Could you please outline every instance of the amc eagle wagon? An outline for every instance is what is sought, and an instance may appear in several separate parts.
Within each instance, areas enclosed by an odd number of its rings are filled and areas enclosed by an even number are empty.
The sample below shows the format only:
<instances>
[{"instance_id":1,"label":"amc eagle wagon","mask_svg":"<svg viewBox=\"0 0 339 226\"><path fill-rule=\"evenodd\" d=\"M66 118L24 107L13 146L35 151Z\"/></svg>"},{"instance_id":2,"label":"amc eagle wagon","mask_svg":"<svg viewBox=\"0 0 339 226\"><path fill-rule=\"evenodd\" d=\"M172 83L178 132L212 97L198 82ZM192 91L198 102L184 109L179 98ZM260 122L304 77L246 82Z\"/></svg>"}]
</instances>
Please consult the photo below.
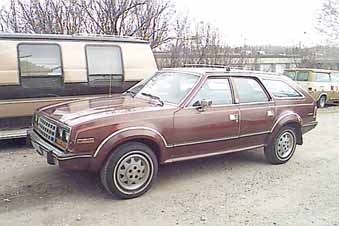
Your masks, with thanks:
<instances>
[{"instance_id":1,"label":"amc eagle wagon","mask_svg":"<svg viewBox=\"0 0 339 226\"><path fill-rule=\"evenodd\" d=\"M149 78L140 82L119 96L67 102L45 107L36 111L33 117L33 128L30 134L32 145L38 153L46 157L49 164L56 164L62 168L100 172L101 181L108 192L123 198L133 198L144 194L151 186L157 175L158 165L172 162L205 157L246 150L263 149L268 162L275 164L286 163L293 155L297 145L303 144L303 135L317 125L316 116L317 108L315 100L303 89L287 77L267 73L248 71L239 71L211 68L178 68L159 71Z\"/></svg>"}]
</instances>

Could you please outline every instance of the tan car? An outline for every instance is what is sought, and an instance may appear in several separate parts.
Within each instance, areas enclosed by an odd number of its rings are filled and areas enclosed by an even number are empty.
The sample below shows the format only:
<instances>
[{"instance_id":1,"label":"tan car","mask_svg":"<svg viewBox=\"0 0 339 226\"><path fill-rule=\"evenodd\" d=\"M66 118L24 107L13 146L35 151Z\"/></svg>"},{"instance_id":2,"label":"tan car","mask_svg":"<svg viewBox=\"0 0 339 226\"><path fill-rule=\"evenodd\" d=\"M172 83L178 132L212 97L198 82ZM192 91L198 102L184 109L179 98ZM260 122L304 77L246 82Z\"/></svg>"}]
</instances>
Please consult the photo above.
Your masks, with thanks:
<instances>
[{"instance_id":1,"label":"tan car","mask_svg":"<svg viewBox=\"0 0 339 226\"><path fill-rule=\"evenodd\" d=\"M66 35L44 35L22 34L0 34L0 139L16 138L26 136L27 129L31 124L32 115L35 109L60 102L71 101L97 96L105 96L116 93L122 93L141 80L157 71L157 66L150 45L146 41L127 37Z\"/></svg>"},{"instance_id":2,"label":"tan car","mask_svg":"<svg viewBox=\"0 0 339 226\"><path fill-rule=\"evenodd\" d=\"M284 71L285 75L295 81L310 93L315 99L317 101L318 107L322 108L325 107L326 103L330 102L339 101L339 71L327 70L320 69L300 68L296 69L289 69Z\"/></svg>"}]
</instances>

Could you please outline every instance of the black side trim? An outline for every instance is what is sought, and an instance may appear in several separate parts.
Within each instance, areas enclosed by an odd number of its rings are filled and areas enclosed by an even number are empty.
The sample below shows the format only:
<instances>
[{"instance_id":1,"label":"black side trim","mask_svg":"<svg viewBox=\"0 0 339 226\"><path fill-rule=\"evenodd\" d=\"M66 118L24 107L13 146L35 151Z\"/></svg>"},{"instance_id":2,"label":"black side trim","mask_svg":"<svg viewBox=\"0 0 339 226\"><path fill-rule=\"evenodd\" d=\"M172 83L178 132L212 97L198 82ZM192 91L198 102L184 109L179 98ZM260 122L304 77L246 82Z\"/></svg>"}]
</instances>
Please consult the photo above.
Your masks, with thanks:
<instances>
[{"instance_id":1,"label":"black side trim","mask_svg":"<svg viewBox=\"0 0 339 226\"><path fill-rule=\"evenodd\" d=\"M5 118L0 118L0 130L13 129L24 128L28 128L31 126L32 120L32 116L23 116L21 117L17 117Z\"/></svg>"},{"instance_id":2,"label":"black side trim","mask_svg":"<svg viewBox=\"0 0 339 226\"><path fill-rule=\"evenodd\" d=\"M0 86L0 100L8 100L26 98L39 98L46 97L73 96L90 95L109 94L109 86L97 87L89 86L88 83L73 83L71 84L64 84L64 86L60 88L26 88L19 86ZM113 82L112 87L112 93L121 93L125 91L129 88L138 82L134 81L132 82Z\"/></svg>"}]
</instances>

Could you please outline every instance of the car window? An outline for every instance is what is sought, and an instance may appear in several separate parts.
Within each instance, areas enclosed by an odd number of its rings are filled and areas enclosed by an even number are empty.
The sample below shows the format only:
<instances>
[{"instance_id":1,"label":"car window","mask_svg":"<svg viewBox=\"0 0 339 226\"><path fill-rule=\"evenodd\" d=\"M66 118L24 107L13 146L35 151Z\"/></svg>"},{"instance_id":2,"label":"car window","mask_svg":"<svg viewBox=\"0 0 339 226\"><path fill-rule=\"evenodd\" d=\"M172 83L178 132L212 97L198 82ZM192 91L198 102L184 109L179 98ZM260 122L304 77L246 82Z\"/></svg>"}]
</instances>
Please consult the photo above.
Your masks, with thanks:
<instances>
[{"instance_id":1,"label":"car window","mask_svg":"<svg viewBox=\"0 0 339 226\"><path fill-rule=\"evenodd\" d=\"M62 75L61 51L58 45L54 44L19 44L18 47L19 67L20 69L21 85L25 88L57 88L61 87L63 82Z\"/></svg>"},{"instance_id":2,"label":"car window","mask_svg":"<svg viewBox=\"0 0 339 226\"><path fill-rule=\"evenodd\" d=\"M339 73L334 72L336 73L331 73L331 80L334 82L339 82Z\"/></svg>"},{"instance_id":3,"label":"car window","mask_svg":"<svg viewBox=\"0 0 339 226\"><path fill-rule=\"evenodd\" d=\"M109 85L113 82L122 81L123 76L123 72L122 57L120 48L116 46L109 46L87 45L86 48L87 64L88 70L89 84L92 86L105 86Z\"/></svg>"},{"instance_id":4,"label":"car window","mask_svg":"<svg viewBox=\"0 0 339 226\"><path fill-rule=\"evenodd\" d=\"M177 104L181 101L192 88L199 78L199 76L191 74L175 72L162 72L156 74L148 80L143 84L143 82L139 85L137 85L130 91L137 92L137 97L144 98L148 98L143 94L150 94L159 98L163 101L170 103Z\"/></svg>"},{"instance_id":5,"label":"car window","mask_svg":"<svg viewBox=\"0 0 339 226\"><path fill-rule=\"evenodd\" d=\"M296 80L296 72L294 71L285 71L284 74L286 76L293 80Z\"/></svg>"},{"instance_id":6,"label":"car window","mask_svg":"<svg viewBox=\"0 0 339 226\"><path fill-rule=\"evenodd\" d=\"M269 100L265 92L259 83L255 79L251 78L243 78L237 77L239 78L234 78L234 80L237 91L239 98L239 103L247 103L262 102L266 102Z\"/></svg>"},{"instance_id":7,"label":"car window","mask_svg":"<svg viewBox=\"0 0 339 226\"><path fill-rule=\"evenodd\" d=\"M272 80L266 79L262 81L264 82L263 83L269 92L275 97L281 98L286 97L302 97L302 95L288 84L282 81L276 80Z\"/></svg>"},{"instance_id":8,"label":"car window","mask_svg":"<svg viewBox=\"0 0 339 226\"><path fill-rule=\"evenodd\" d=\"M230 87L229 80L225 78L208 78L197 94L193 99L190 104L190 106L199 106L200 101L205 99L206 100L211 100L212 102L212 106L223 105L232 104L232 93Z\"/></svg>"},{"instance_id":9,"label":"car window","mask_svg":"<svg viewBox=\"0 0 339 226\"><path fill-rule=\"evenodd\" d=\"M309 72L307 71L297 71L297 74L296 81L308 81L309 79Z\"/></svg>"},{"instance_id":10,"label":"car window","mask_svg":"<svg viewBox=\"0 0 339 226\"><path fill-rule=\"evenodd\" d=\"M316 82L329 82L331 81L330 76L330 74L328 73L324 73L316 72L318 73L314 73L316 74L316 79L315 77Z\"/></svg>"}]
</instances>

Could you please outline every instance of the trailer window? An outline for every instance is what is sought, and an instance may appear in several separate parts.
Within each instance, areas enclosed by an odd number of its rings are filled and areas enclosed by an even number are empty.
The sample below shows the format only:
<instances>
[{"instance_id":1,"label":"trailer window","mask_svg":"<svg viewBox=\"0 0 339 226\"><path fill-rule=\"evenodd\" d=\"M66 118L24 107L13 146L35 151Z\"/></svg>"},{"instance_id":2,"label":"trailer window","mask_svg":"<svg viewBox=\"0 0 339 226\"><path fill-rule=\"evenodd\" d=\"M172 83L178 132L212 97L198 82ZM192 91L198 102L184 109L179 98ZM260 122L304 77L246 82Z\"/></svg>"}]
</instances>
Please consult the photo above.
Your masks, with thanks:
<instances>
[{"instance_id":1,"label":"trailer window","mask_svg":"<svg viewBox=\"0 0 339 226\"><path fill-rule=\"evenodd\" d=\"M106 86L117 82L121 82L123 78L123 74L122 57L120 48L116 46L105 46L88 45L86 48L87 63L88 71L88 78L90 86Z\"/></svg>"},{"instance_id":2,"label":"trailer window","mask_svg":"<svg viewBox=\"0 0 339 226\"><path fill-rule=\"evenodd\" d=\"M19 44L18 47L19 69L20 73L21 85L26 88L57 88L61 86L63 82L62 77L61 51L59 46L55 44Z\"/></svg>"}]
</instances>

